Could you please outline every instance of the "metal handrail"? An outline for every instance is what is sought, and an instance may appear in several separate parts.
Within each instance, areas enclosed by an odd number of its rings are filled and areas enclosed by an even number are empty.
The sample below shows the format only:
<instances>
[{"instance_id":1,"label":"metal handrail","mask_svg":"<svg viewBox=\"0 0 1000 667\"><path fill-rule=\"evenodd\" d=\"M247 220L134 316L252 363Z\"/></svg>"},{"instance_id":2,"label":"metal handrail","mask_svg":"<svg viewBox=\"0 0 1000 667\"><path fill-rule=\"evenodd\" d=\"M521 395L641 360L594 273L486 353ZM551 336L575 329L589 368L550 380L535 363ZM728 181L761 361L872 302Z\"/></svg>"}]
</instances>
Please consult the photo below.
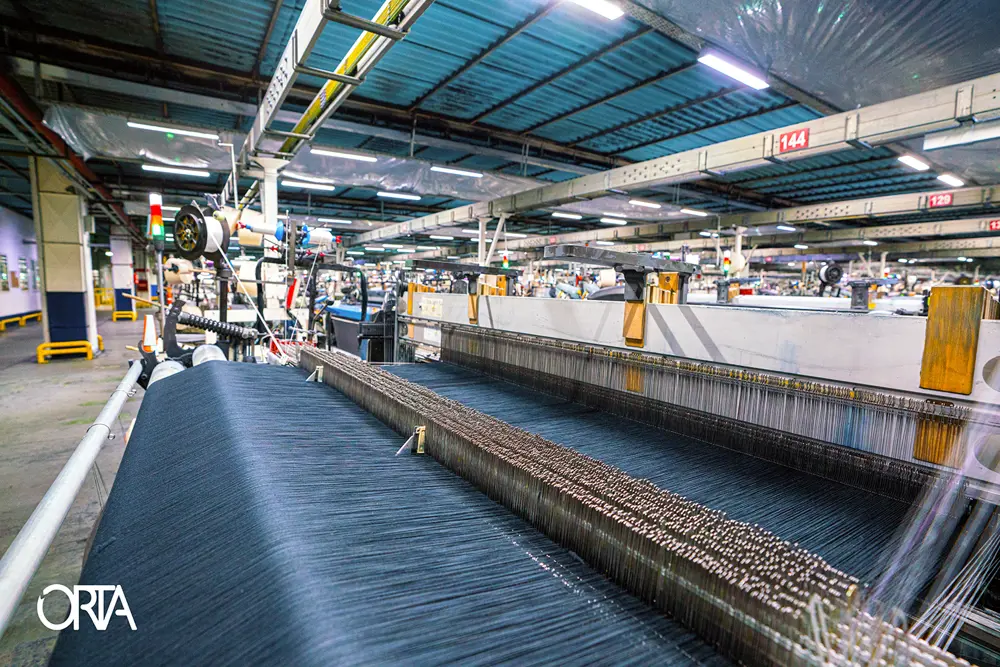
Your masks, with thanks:
<instances>
[{"instance_id":1,"label":"metal handrail","mask_svg":"<svg viewBox=\"0 0 1000 667\"><path fill-rule=\"evenodd\" d=\"M0 560L0 639L6 630L19 603L69 512L93 465L105 442L111 438L112 427L142 371L142 363L135 362L111 396L94 423L90 428Z\"/></svg>"}]
</instances>

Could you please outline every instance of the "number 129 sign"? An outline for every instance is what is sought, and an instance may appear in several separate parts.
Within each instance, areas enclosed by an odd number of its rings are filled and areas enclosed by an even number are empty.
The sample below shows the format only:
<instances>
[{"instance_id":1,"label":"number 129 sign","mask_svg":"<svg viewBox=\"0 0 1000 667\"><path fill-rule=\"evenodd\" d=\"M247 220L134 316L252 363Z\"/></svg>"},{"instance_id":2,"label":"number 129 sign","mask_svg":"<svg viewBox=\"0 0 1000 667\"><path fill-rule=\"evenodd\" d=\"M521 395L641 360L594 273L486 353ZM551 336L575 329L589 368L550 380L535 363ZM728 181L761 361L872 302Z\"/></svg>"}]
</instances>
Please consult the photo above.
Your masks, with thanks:
<instances>
[{"instance_id":1,"label":"number 129 sign","mask_svg":"<svg viewBox=\"0 0 1000 667\"><path fill-rule=\"evenodd\" d=\"M810 139L809 127L779 135L778 148L778 152L782 153L794 150L808 148Z\"/></svg>"}]
</instances>

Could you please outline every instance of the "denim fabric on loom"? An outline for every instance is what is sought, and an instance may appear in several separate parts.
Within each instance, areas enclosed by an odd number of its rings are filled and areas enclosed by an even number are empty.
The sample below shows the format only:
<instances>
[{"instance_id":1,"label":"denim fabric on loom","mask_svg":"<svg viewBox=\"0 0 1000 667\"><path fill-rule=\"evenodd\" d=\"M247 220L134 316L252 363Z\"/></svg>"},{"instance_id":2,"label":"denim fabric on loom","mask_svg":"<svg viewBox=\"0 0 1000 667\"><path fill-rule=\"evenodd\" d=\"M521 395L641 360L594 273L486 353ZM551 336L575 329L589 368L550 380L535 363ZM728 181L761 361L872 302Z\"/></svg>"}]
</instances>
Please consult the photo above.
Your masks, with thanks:
<instances>
[{"instance_id":1,"label":"denim fabric on loom","mask_svg":"<svg viewBox=\"0 0 1000 667\"><path fill-rule=\"evenodd\" d=\"M51 665L261 664L284 665L380 664L729 664L689 631L639 602L517 517L426 456L395 455L403 439L345 397L323 385L305 382L302 371L213 361L162 381L148 390L81 577L81 584L119 584L124 591L138 630L115 618L104 633L87 623L61 633ZM522 390L513 387L517 411L529 415Z\"/></svg>"}]
</instances>

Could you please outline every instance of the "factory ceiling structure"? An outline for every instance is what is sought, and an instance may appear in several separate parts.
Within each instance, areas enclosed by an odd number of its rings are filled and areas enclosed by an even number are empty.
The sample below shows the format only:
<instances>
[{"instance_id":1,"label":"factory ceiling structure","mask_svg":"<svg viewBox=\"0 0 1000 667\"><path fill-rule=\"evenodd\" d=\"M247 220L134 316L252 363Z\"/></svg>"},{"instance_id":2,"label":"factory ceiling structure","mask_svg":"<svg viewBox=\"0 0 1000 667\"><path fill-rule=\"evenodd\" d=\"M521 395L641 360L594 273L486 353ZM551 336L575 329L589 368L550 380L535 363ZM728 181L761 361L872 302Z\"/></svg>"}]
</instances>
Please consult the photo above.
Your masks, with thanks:
<instances>
[{"instance_id":1,"label":"factory ceiling structure","mask_svg":"<svg viewBox=\"0 0 1000 667\"><path fill-rule=\"evenodd\" d=\"M1000 70L1000 36L988 30L989 2L924 3L785 2L699 2L697 17L687 5L661 0L633 0L608 16L571 0L439 0L428 5L403 38L380 60L289 166L278 195L282 213L311 216L335 227L345 238L455 208L821 118L855 107L886 102ZM148 190L163 192L167 204L179 205L208 192L221 192L230 172L230 148L239 151L305 4L302 0L245 0L235 3L119 0L102 8L100 21L86 4L56 1L43 11L19 0L1 0L4 124L0 131L0 203L27 214L32 210L26 158L41 152L72 156L95 199L100 220L122 222L127 201L143 201ZM597 230L604 234L619 216L631 225L662 223L637 240L620 233L615 243L669 243L685 233L736 228L743 216L816 204L989 186L1000 181L1000 168L989 156L997 141L925 151L922 141L869 145L721 173L708 173L697 181L632 190L626 196L661 208L621 204L609 221L601 202L574 210L520 210L506 222L507 242ZM332 69L357 36L357 28L332 22L325 26L272 126L287 133L325 81L319 75ZM993 199L981 198L943 212L926 203L877 220L865 212L831 222L801 220L799 228L845 228L990 216ZM401 243L439 246L438 254L471 252L461 227L427 237L403 234ZM344 0L343 12L371 17L382 4L376 0ZM916 243L951 234L944 224L934 234L894 237L885 243ZM751 79L718 68L718 58L744 65ZM770 238L775 248L803 244L790 235ZM238 189L244 193L253 181L241 177Z\"/></svg>"}]
</instances>

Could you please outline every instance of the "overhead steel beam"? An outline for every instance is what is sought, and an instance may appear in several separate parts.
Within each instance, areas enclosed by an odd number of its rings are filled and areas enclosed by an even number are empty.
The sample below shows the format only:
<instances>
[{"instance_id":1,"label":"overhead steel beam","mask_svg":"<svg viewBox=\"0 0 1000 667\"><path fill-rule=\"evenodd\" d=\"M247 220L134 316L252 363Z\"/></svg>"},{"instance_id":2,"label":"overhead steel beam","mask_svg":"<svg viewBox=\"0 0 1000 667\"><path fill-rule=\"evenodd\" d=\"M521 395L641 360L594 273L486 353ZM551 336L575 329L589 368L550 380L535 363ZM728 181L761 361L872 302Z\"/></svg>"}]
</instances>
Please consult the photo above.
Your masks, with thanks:
<instances>
[{"instance_id":1,"label":"overhead steel beam","mask_svg":"<svg viewBox=\"0 0 1000 667\"><path fill-rule=\"evenodd\" d=\"M356 243L369 243L409 233L417 233L482 217L495 217L598 197L613 192L625 192L664 184L685 183L714 175L845 150L858 146L871 146L923 136L932 132L957 127L967 117L989 118L1000 117L1000 97L994 93L1000 86L1000 73L899 99L858 109L606 171L421 218L358 237ZM782 151L781 135L803 137L803 146Z\"/></svg>"},{"instance_id":2,"label":"overhead steel beam","mask_svg":"<svg viewBox=\"0 0 1000 667\"><path fill-rule=\"evenodd\" d=\"M661 82L679 74L690 70L698 66L697 62L685 64L647 78L615 92L609 94L599 99L568 111L523 130L527 134L531 134L542 128L608 103L641 89Z\"/></svg>"},{"instance_id":3,"label":"overhead steel beam","mask_svg":"<svg viewBox=\"0 0 1000 667\"><path fill-rule=\"evenodd\" d=\"M652 28L644 27L627 35L592 53L588 56L538 81L524 89L495 104L472 119L471 123L478 123L487 117L522 98L555 81L585 66L635 40L651 32Z\"/></svg>"},{"instance_id":4,"label":"overhead steel beam","mask_svg":"<svg viewBox=\"0 0 1000 667\"><path fill-rule=\"evenodd\" d=\"M283 0L274 0L274 4L272 10L268 23L255 59L254 65L251 71L251 77L254 78L258 77L260 73L260 68L267 51L272 34L283 4Z\"/></svg>"},{"instance_id":5,"label":"overhead steel beam","mask_svg":"<svg viewBox=\"0 0 1000 667\"><path fill-rule=\"evenodd\" d=\"M741 86L725 87L718 91L642 116L624 122L609 128L591 133L573 141L569 144L576 146L601 136L610 135L637 125L664 117L695 106L719 99L744 89ZM664 136L663 141L683 135Z\"/></svg>"},{"instance_id":6,"label":"overhead steel beam","mask_svg":"<svg viewBox=\"0 0 1000 667\"><path fill-rule=\"evenodd\" d=\"M558 0L551 0L548 4L541 7L488 46L473 58L440 81L434 84L432 88L410 104L409 111L415 111L425 102L474 67L481 63L498 49L508 43L527 29L549 14L561 4ZM484 20L484 17L477 17Z\"/></svg>"},{"instance_id":7,"label":"overhead steel beam","mask_svg":"<svg viewBox=\"0 0 1000 667\"><path fill-rule=\"evenodd\" d=\"M705 125L689 130L616 148L615 153L623 153L653 146L666 142L698 134L708 130L762 116L769 113L798 106L798 102L790 101L731 118ZM664 116L674 112L663 112ZM654 115L654 119L662 116Z\"/></svg>"}]
</instances>

